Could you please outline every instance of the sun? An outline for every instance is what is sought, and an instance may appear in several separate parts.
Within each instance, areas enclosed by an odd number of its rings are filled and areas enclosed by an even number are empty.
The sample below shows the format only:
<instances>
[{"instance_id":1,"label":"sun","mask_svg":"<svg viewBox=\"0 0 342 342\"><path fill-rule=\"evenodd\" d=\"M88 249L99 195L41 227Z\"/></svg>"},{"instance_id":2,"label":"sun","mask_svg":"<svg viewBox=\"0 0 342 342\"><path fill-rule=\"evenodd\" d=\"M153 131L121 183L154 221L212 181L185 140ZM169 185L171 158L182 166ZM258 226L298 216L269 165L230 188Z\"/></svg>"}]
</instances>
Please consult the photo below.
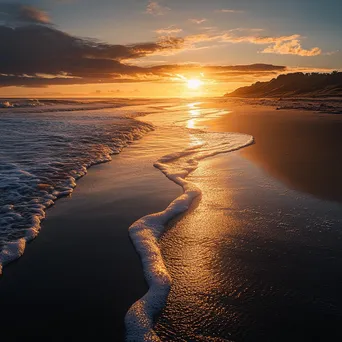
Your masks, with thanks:
<instances>
[{"instance_id":1,"label":"sun","mask_svg":"<svg viewBox=\"0 0 342 342\"><path fill-rule=\"evenodd\" d=\"M196 90L200 88L202 84L202 81L201 81L197 79L189 79L187 83L188 88L192 90Z\"/></svg>"}]
</instances>

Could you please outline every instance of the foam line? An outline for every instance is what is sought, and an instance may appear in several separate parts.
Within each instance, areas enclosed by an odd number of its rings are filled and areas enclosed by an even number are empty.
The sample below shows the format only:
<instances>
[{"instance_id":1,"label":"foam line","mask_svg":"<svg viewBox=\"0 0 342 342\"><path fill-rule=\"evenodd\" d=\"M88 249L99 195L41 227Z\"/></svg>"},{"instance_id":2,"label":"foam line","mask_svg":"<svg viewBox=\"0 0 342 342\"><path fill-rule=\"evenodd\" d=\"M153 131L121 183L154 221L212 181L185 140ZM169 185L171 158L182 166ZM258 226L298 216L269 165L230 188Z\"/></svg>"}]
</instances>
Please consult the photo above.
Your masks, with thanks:
<instances>
[{"instance_id":1,"label":"foam line","mask_svg":"<svg viewBox=\"0 0 342 342\"><path fill-rule=\"evenodd\" d=\"M123 148L152 130L154 126L134 119L120 116L121 111L114 117L109 115L100 118L92 114L84 116L62 116L56 120L52 117L38 114L29 117L16 114L11 116L6 115L1 117L0 132L0 243L0 275L2 274L3 266L17 259L23 255L27 244L38 235L41 227L41 222L45 217L45 211L54 204L58 198L70 195L76 186L77 180L85 175L91 166L110 161L112 155L120 153ZM97 125L94 130L94 121Z\"/></svg>"},{"instance_id":2,"label":"foam line","mask_svg":"<svg viewBox=\"0 0 342 342\"><path fill-rule=\"evenodd\" d=\"M130 237L141 259L145 277L149 287L148 292L130 308L125 317L126 341L160 341L154 329L154 320L166 304L172 280L164 263L158 241L165 230L167 224L170 220L187 211L195 198L201 195L201 191L193 182L186 180L187 175L197 169L199 161L218 154L225 153L240 149L253 143L253 137L248 135L231 133L213 133L199 132L198 136L203 142L181 152L170 154L159 159L154 166L162 172L171 180L183 188L184 193L172 202L164 211L143 217L134 223L129 229Z\"/></svg>"}]
</instances>

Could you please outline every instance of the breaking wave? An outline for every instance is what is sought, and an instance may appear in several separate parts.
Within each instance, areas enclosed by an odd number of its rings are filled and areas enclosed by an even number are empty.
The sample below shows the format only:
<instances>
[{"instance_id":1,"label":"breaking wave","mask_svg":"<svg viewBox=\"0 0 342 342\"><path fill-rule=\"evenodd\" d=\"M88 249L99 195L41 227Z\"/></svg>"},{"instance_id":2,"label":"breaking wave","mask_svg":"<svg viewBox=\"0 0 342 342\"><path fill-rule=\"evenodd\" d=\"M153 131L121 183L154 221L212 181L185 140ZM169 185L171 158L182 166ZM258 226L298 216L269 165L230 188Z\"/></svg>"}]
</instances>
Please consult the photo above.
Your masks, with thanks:
<instances>
[{"instance_id":1,"label":"breaking wave","mask_svg":"<svg viewBox=\"0 0 342 342\"><path fill-rule=\"evenodd\" d=\"M93 165L111 160L111 155L120 153L123 148L133 141L140 138L146 133L152 130L153 126L123 115L123 111L119 109L110 113L105 113L101 111L88 111L63 113L59 112L46 114L47 113L0 113L0 275L4 265L20 257L24 252L26 243L36 237L39 233L41 220L45 217L45 212L58 198L71 194L76 185L76 181L87 173L87 169ZM137 115L133 110L131 116Z\"/></svg>"}]
</instances>

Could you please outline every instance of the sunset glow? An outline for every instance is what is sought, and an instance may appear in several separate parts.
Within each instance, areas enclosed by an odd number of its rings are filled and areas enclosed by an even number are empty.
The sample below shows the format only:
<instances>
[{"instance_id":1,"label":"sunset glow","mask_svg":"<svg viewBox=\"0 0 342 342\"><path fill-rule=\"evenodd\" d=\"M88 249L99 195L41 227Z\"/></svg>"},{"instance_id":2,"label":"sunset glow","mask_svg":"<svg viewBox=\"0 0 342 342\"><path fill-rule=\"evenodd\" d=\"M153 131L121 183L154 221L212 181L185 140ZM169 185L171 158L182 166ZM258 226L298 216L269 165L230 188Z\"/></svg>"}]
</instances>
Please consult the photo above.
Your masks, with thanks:
<instances>
[{"instance_id":1,"label":"sunset glow","mask_svg":"<svg viewBox=\"0 0 342 342\"><path fill-rule=\"evenodd\" d=\"M338 157L342 151L342 0L0 0L0 282L1 324L0 341L125 341L148 342L190 341L283 342L341 341L342 294L340 290L342 259L342 160Z\"/></svg>"},{"instance_id":2,"label":"sunset glow","mask_svg":"<svg viewBox=\"0 0 342 342\"><path fill-rule=\"evenodd\" d=\"M202 81L201 81L197 79L191 79L189 80L188 80L187 84L188 88L192 90L196 90L200 88L202 84Z\"/></svg>"},{"instance_id":3,"label":"sunset glow","mask_svg":"<svg viewBox=\"0 0 342 342\"><path fill-rule=\"evenodd\" d=\"M285 21L273 26L265 24L274 15L265 2L245 0L229 6L222 0L205 1L201 0L188 1L150 0L134 1L102 0L66 1L20 0L12 1L0 0L0 35L8 37L8 44L4 44L0 66L1 97L64 98L92 97L113 98L218 97L257 82L266 82L282 74L301 72L330 72L341 69L342 53L339 48L340 6L336 1L323 5L331 9L330 21L310 20L303 14L311 12L310 2L300 2L293 0L286 2L277 1L277 12L282 13ZM290 25L286 18L292 18L298 25ZM334 32L327 39L323 32ZM90 22L86 24L84 18L90 17ZM19 54L17 46L22 46Z\"/></svg>"}]
</instances>

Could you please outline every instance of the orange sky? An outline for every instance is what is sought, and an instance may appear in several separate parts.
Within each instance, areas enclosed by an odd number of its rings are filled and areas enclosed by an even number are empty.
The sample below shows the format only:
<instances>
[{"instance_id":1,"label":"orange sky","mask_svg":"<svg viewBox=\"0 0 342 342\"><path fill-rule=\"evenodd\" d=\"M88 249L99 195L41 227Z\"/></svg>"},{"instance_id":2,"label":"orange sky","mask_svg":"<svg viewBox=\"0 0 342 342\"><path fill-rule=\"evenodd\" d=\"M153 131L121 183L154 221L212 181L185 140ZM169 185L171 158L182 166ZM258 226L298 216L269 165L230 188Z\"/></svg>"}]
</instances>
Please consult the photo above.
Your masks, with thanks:
<instances>
[{"instance_id":1,"label":"orange sky","mask_svg":"<svg viewBox=\"0 0 342 342\"><path fill-rule=\"evenodd\" d=\"M229 7L225 0L196 0L192 1L170 0L106 0L58 1L26 0L10 3L6 0L0 0L0 35L2 42L0 49L0 97L172 97L221 96L239 87L249 85L257 81L267 81L281 74L292 72L332 71L342 69L341 38L336 27L342 28L339 14L342 9L342 3L331 0L303 2L273 0L271 6L269 1L242 0L231 2ZM202 84L196 89L189 89L188 80L197 80Z\"/></svg>"}]
</instances>

